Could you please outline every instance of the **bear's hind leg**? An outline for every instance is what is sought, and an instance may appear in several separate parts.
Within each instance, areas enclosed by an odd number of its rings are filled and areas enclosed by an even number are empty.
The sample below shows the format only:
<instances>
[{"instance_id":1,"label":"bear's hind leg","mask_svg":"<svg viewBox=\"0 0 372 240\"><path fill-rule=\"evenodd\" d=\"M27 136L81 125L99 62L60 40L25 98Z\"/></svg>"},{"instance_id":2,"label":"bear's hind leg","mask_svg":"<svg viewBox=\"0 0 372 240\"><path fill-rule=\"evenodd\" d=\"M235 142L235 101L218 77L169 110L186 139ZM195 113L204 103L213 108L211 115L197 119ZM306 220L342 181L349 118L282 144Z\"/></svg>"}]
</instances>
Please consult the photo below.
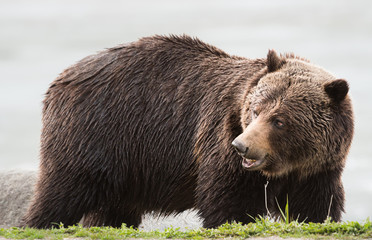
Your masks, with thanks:
<instances>
[{"instance_id":1,"label":"bear's hind leg","mask_svg":"<svg viewBox=\"0 0 372 240\"><path fill-rule=\"evenodd\" d=\"M22 226L27 226L37 228L49 228L53 226L58 226L61 222L66 226L72 225L78 223L82 217L86 209L85 210L84 204L79 195L63 190L60 188L57 190L48 184L47 186L41 186L42 184L37 185L37 193L34 198L27 212L22 221Z\"/></svg>"},{"instance_id":2,"label":"bear's hind leg","mask_svg":"<svg viewBox=\"0 0 372 240\"><path fill-rule=\"evenodd\" d=\"M96 192L95 185L87 181L81 176L69 175L60 171L55 171L50 173L41 175L36 187L34 197L28 211L23 219L22 226L26 226L38 228L49 228L62 223L66 226L77 224L83 216L97 205Z\"/></svg>"}]
</instances>

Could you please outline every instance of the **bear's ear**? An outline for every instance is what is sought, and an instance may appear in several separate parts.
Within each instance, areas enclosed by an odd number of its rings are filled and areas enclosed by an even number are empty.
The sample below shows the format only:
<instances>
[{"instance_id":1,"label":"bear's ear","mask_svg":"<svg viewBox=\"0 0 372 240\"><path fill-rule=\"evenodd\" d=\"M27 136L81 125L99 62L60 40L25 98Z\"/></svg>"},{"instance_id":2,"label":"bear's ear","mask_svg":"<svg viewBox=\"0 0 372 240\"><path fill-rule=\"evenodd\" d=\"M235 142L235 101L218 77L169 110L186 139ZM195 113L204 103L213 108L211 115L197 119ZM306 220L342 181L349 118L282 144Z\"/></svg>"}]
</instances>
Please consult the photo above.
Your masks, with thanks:
<instances>
[{"instance_id":1,"label":"bear's ear","mask_svg":"<svg viewBox=\"0 0 372 240\"><path fill-rule=\"evenodd\" d=\"M273 72L279 69L285 62L285 60L278 56L275 50L269 50L268 54L267 55L267 63L268 73Z\"/></svg>"},{"instance_id":2,"label":"bear's ear","mask_svg":"<svg viewBox=\"0 0 372 240\"><path fill-rule=\"evenodd\" d=\"M349 87L347 82L343 79L338 79L328 82L327 81L324 85L324 89L328 96L333 100L338 103L342 101L346 96L349 90Z\"/></svg>"}]
</instances>

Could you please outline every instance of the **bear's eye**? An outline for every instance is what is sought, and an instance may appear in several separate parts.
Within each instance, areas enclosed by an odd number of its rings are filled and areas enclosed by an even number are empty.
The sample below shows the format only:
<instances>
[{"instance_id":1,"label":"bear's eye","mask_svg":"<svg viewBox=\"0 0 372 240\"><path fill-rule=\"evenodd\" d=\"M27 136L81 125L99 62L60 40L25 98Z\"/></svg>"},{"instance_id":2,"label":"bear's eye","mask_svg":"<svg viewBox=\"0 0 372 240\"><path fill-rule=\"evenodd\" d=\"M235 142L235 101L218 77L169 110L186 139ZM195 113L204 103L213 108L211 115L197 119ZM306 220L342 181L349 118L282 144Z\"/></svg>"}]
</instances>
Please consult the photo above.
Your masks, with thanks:
<instances>
[{"instance_id":1,"label":"bear's eye","mask_svg":"<svg viewBox=\"0 0 372 240\"><path fill-rule=\"evenodd\" d=\"M273 122L274 126L278 128L283 128L285 125L283 122L278 119L275 119Z\"/></svg>"},{"instance_id":2,"label":"bear's eye","mask_svg":"<svg viewBox=\"0 0 372 240\"><path fill-rule=\"evenodd\" d=\"M252 111L252 117L253 119L257 118L259 114L258 113L255 109Z\"/></svg>"}]
</instances>

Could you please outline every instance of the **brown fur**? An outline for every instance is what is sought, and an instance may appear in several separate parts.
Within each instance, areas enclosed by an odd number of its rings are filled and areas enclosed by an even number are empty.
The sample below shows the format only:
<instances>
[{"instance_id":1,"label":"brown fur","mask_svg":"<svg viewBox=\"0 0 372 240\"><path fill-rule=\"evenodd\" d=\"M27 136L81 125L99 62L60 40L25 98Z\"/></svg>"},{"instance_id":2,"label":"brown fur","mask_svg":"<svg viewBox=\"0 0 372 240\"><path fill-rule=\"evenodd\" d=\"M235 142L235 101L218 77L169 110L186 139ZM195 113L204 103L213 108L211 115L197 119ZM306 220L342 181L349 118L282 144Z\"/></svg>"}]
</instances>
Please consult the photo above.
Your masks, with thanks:
<instances>
[{"instance_id":1,"label":"brown fur","mask_svg":"<svg viewBox=\"0 0 372 240\"><path fill-rule=\"evenodd\" d=\"M33 202L24 220L24 225L41 228L49 227L54 223L62 222L66 225L77 223L83 217L85 226L100 225L119 226L123 223L137 227L141 221L141 216L146 212L155 211L163 214L178 213L190 208L196 208L203 219L205 227L215 227L227 221L240 221L244 223L252 221L251 217L266 213L264 202L264 185L269 178L268 197L269 207L273 214L279 214L275 198L283 209L287 195L291 214L301 220L320 222L326 218L331 200L330 216L335 220L340 220L344 199L343 187L340 179L353 131L352 108L343 81L337 80L323 70L293 56L278 56L274 51L270 51L267 59L247 59L230 55L210 45L186 36L154 36L106 50L96 55L90 56L64 71L51 85L44 100L40 174ZM258 171L250 171L242 167L242 160L230 144L238 136L251 146L266 162ZM285 130L272 128L271 121L275 115L285 117ZM260 111L255 123L259 130L250 128L253 108Z\"/></svg>"}]
</instances>

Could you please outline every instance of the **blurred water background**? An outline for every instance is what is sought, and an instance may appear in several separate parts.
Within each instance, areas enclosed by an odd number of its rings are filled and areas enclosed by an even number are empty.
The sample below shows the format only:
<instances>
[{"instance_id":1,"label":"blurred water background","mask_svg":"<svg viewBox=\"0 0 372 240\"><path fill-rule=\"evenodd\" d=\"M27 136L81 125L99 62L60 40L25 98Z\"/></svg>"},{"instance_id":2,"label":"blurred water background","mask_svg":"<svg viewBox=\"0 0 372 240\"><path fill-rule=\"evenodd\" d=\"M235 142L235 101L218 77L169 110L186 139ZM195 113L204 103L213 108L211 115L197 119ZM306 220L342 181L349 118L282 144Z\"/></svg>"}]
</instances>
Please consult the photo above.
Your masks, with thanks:
<instances>
[{"instance_id":1,"label":"blurred water background","mask_svg":"<svg viewBox=\"0 0 372 240\"><path fill-rule=\"evenodd\" d=\"M228 53L253 58L265 57L268 49L274 49L280 52L292 52L309 59L315 64L320 65L340 78L349 80L354 106L356 123L355 136L343 178L346 192L346 213L343 220L364 220L372 215L372 129L371 125L372 111L371 101L372 83L372 1L312 0L299 1L293 0L276 1L216 0L189 0L185 1L173 0L100 1L96 0L1 0L0 5L0 170L21 169L38 169L39 138L41 126L41 102L50 82L64 69L84 57L106 48L122 43L134 41L141 37L156 34L188 34L219 47Z\"/></svg>"}]
</instances>

